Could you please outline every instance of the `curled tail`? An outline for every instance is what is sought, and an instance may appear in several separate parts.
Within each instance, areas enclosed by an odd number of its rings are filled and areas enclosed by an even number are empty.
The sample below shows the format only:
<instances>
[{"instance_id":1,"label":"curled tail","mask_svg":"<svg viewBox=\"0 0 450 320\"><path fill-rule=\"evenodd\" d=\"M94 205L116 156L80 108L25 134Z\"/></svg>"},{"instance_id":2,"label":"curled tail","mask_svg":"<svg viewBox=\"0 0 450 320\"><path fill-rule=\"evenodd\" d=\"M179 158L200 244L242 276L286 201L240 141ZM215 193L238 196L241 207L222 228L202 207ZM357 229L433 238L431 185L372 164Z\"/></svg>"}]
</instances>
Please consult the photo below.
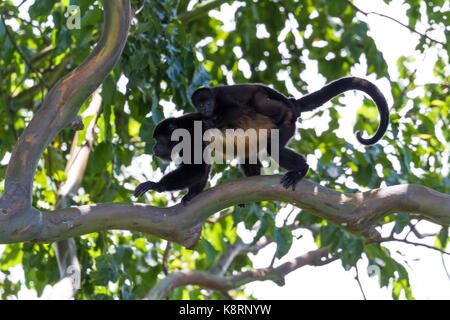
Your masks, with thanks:
<instances>
[{"instance_id":1,"label":"curled tail","mask_svg":"<svg viewBox=\"0 0 450 320\"><path fill-rule=\"evenodd\" d=\"M319 90L306 95L299 99L290 98L289 100L295 105L296 115L298 118L302 112L314 110L341 93L351 90L359 90L364 92L370 96L376 104L380 115L380 123L376 133L372 138L366 139L362 138L360 131L356 132L356 137L359 142L365 145L370 145L379 141L384 135L387 129L389 122L389 111L385 97L375 85L369 81L358 77L345 77L329 83Z\"/></svg>"}]
</instances>

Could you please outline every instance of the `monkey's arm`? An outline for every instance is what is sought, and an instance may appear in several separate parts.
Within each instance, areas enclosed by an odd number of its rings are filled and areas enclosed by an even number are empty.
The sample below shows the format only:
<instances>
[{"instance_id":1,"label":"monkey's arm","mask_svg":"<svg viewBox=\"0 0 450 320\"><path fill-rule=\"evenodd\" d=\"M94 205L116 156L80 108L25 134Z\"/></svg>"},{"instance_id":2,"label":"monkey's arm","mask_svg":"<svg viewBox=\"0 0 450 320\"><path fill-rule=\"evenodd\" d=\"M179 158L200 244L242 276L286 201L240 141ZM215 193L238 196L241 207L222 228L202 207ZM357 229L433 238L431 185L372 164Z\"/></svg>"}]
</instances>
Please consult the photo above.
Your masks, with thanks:
<instances>
[{"instance_id":1,"label":"monkey's arm","mask_svg":"<svg viewBox=\"0 0 450 320\"><path fill-rule=\"evenodd\" d=\"M208 181L208 177L210 169L210 165L209 165L205 168L206 172L205 174L204 172L202 177L200 173L199 176L199 180L195 183L190 186L187 194L183 197L181 201L184 205L193 198L197 195L202 192Z\"/></svg>"},{"instance_id":2,"label":"monkey's arm","mask_svg":"<svg viewBox=\"0 0 450 320\"><path fill-rule=\"evenodd\" d=\"M137 188L135 189L134 196L138 197L142 195L146 192L150 190L154 190L159 192L166 191L182 190L195 185L202 181L207 180L209 172L209 166L205 164L181 164L177 169L163 176L159 182L155 182L149 181L139 184Z\"/></svg>"}]
</instances>

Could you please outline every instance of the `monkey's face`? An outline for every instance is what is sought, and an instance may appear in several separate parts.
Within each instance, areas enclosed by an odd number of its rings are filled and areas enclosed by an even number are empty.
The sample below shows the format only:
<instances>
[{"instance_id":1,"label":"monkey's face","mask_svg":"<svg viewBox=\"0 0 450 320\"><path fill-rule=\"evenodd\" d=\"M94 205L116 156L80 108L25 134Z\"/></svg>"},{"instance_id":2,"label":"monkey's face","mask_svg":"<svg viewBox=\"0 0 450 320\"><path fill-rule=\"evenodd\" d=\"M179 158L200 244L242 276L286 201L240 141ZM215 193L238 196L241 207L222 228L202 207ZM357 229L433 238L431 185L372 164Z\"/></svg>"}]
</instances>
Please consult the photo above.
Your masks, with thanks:
<instances>
[{"instance_id":1,"label":"monkey's face","mask_svg":"<svg viewBox=\"0 0 450 320\"><path fill-rule=\"evenodd\" d=\"M159 158L164 161L171 162L171 155L173 147L175 146L177 142L171 140L172 133L177 127L175 123L173 123L172 119L166 119L159 124L155 129L153 136L156 142L153 148L153 154Z\"/></svg>"},{"instance_id":2,"label":"monkey's face","mask_svg":"<svg viewBox=\"0 0 450 320\"><path fill-rule=\"evenodd\" d=\"M215 106L215 102L214 97L211 91L211 89L207 88L200 88L202 89L197 89L194 93L191 98L192 102L197 110L199 112L204 115L204 116L209 117L213 116Z\"/></svg>"},{"instance_id":3,"label":"monkey's face","mask_svg":"<svg viewBox=\"0 0 450 320\"><path fill-rule=\"evenodd\" d=\"M153 153L159 158L167 162L171 160L171 149L167 140L163 135L162 137L159 137L155 138L156 142L156 143L153 148Z\"/></svg>"}]
</instances>

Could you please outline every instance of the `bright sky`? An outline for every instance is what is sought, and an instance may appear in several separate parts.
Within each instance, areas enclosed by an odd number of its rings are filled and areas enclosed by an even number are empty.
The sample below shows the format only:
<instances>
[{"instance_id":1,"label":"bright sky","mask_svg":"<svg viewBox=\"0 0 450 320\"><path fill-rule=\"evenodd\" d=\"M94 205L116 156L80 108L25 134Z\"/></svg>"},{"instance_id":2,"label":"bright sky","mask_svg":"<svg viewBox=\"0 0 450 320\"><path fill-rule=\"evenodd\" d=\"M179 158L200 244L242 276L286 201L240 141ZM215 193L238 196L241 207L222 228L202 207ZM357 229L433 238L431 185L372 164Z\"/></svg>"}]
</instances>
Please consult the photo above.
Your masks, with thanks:
<instances>
[{"instance_id":1,"label":"bright sky","mask_svg":"<svg viewBox=\"0 0 450 320\"><path fill-rule=\"evenodd\" d=\"M247 285L246 292L260 299L362 299L362 295L357 283L354 279L355 270L345 271L338 260L326 266L318 267L304 267L288 275L285 287L279 287L270 281L258 282ZM441 254L428 249L392 242L384 244L391 252L396 260L404 263L409 273L414 297L418 299L450 299L450 281L443 267ZM403 55L415 55L418 67L419 81L427 82L433 79L432 67L436 58L436 52L430 50L426 56L418 55L414 50L419 36L411 33L405 28L387 19L372 15L367 18L359 13L358 17L369 24L370 34L375 40L377 47L382 51L389 66L389 72L393 80L397 80L397 59ZM348 125L349 122L354 123L357 109L362 104L362 95L350 93L340 100L347 106L339 109L342 114L338 136L352 143L357 144L352 131L353 125ZM360 280L368 299L391 299L391 288L379 289L378 277L368 277L367 272L368 263L366 259L358 264ZM364 11L373 11L386 14L406 23L406 6L402 6L400 1L394 1L389 7L381 0L364 1L356 0L355 4ZM297 232L304 236L295 241L288 255L280 261L274 262L276 266L292 259L301 254L316 248L313 240L308 232ZM366 66L364 62L352 68L352 75L364 77L374 82L387 96L388 104L392 105L389 82L385 79L376 79L372 76L366 76ZM313 62L302 74L302 78L310 82L309 91L316 90L324 84L324 79L318 75L317 66ZM255 268L268 267L275 251L275 245L271 245L252 258ZM223 5L220 12L213 12L210 14L226 22L225 28L233 29L233 13L239 4L235 2L234 6ZM140 169L132 169L134 175L141 176L144 172L147 176L160 177L161 173L151 172L148 162L149 156L145 155L132 163ZM430 233L439 231L439 227L427 222L421 222L418 227L421 231ZM320 120L302 122L302 125L315 128L318 134L324 129L320 127ZM19 298L24 299L36 298L35 293L25 288L19 293ZM281 225L290 207L277 214L277 223ZM23 280L23 270L17 266L13 271L14 278ZM410 241L422 242L431 245L435 244L433 238L426 240L415 239L411 236ZM444 41L444 33L443 31L428 35L436 39ZM287 88L292 95L299 96L298 92L287 80ZM314 170L316 162L315 155L308 155L308 162ZM238 65L245 72L250 72L244 61ZM249 236L239 227L239 232L245 241ZM21 9L21 14L27 15L28 2ZM259 28L257 36L264 36L265 29ZM446 265L450 270L450 257L445 256ZM390 231L392 225L383 229L383 232ZM425 30L419 24L418 31ZM0 244L0 255L4 247ZM285 79L286 75L278 74ZM171 110L169 102L167 110ZM420 90L414 93L420 95Z\"/></svg>"}]
</instances>

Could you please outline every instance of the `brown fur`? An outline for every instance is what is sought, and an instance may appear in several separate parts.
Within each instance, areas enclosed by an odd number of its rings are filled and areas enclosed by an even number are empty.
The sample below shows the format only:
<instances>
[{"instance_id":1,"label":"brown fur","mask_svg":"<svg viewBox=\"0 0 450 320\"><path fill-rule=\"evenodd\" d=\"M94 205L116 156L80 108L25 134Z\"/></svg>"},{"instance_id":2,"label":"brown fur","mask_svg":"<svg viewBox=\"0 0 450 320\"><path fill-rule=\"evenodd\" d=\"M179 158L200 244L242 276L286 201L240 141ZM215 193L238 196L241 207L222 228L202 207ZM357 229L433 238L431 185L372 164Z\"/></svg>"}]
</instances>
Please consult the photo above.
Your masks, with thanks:
<instances>
[{"instance_id":1,"label":"brown fur","mask_svg":"<svg viewBox=\"0 0 450 320\"><path fill-rule=\"evenodd\" d=\"M220 139L223 145L223 149L225 152L226 148L227 140L230 144L234 144L234 152L233 156L236 157L237 155L238 146L245 143L245 158L249 159L250 155L250 137L247 135L245 135L245 131L249 129L254 129L256 132L256 141L252 141L252 143L255 143L257 152L262 151L259 148L259 138L260 130L266 130L267 134L267 138L269 141L270 137L271 129L276 129L277 127L271 120L270 118L254 111L254 109L246 108L244 115L243 115L226 127L221 129L222 137L214 137ZM240 134L237 131L235 136L227 138L226 131L227 129L231 129L235 130L242 129L244 132L244 134Z\"/></svg>"}]
</instances>

